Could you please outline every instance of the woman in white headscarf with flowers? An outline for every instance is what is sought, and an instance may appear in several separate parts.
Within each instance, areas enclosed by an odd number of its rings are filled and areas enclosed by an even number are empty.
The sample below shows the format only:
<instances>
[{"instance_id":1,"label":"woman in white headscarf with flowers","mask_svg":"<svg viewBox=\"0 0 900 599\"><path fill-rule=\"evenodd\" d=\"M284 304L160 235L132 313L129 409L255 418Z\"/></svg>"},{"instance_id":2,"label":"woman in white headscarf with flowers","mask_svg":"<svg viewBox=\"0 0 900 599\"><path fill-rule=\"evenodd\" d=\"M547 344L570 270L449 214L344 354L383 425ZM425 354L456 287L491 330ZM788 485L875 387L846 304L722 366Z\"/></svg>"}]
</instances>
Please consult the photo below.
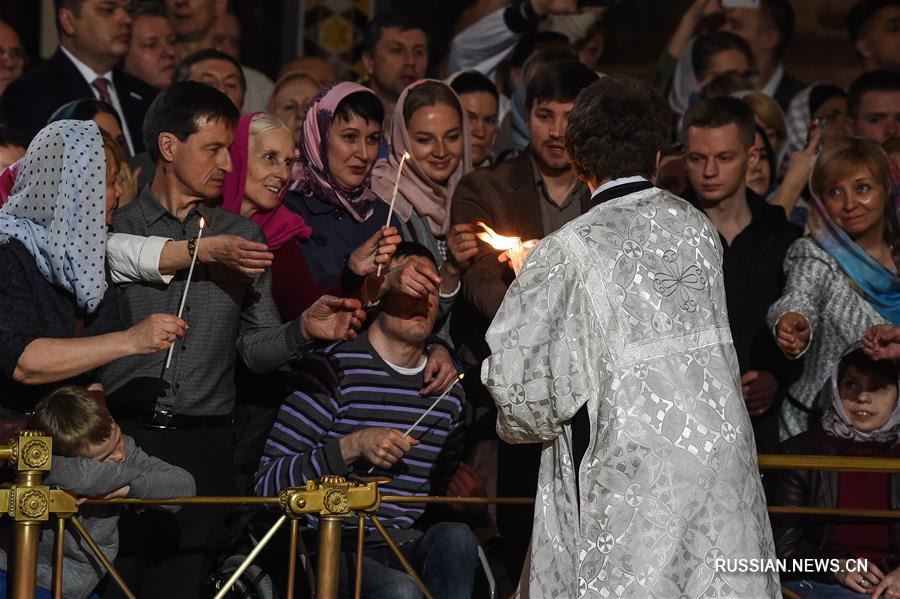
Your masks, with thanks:
<instances>
[{"instance_id":1,"label":"woman in white headscarf with flowers","mask_svg":"<svg viewBox=\"0 0 900 599\"><path fill-rule=\"evenodd\" d=\"M778 557L786 559L805 558L835 559L840 566L837 572L807 573L783 581L785 587L803 597L882 598L895 599L900 596L900 531L893 523L865 518L846 518L833 522L802 515L785 515L772 520ZM900 456L900 405L898 401L898 369L893 361L871 359L858 344L853 344L837 361L818 398L821 412L819 425L788 440L783 445L785 453L799 455L894 457ZM900 510L900 475L878 472L851 472L796 470L780 471L776 477L773 504L822 508ZM865 568L856 567L865 562Z\"/></svg>"},{"instance_id":2,"label":"woman in white headscarf with flowers","mask_svg":"<svg viewBox=\"0 0 900 599\"><path fill-rule=\"evenodd\" d=\"M122 192L118 174L122 156L113 139L103 135L95 122L64 120L49 125L39 132L18 164L17 175L9 197L0 210L0 277L5 282L0 288L0 398L6 417L26 411L51 388L62 384L92 382L90 373L99 367L126 356L165 350L185 332L186 323L172 315L154 314L132 328L122 331L114 296L107 292L106 250L107 224Z\"/></svg>"}]
</instances>

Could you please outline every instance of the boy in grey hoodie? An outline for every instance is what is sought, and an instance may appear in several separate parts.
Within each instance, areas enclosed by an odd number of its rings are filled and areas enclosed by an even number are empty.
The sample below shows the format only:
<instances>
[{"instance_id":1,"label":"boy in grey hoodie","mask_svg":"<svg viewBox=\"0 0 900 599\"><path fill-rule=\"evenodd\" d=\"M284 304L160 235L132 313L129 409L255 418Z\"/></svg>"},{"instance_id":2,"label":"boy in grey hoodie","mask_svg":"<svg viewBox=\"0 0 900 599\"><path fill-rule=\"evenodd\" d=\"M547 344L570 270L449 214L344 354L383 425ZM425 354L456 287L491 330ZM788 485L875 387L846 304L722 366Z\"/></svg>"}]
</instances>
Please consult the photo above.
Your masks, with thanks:
<instances>
[{"instance_id":1,"label":"boy in grey hoodie","mask_svg":"<svg viewBox=\"0 0 900 599\"><path fill-rule=\"evenodd\" d=\"M87 498L108 498L123 497L157 499L195 495L195 483L191 473L146 454L137 446L132 438L123 434L108 410L102 392L70 386L58 389L37 404L29 428L43 431L53 437L53 457L51 469L43 484L62 488L80 497L79 505ZM87 598L106 571L83 539L67 530L65 537L63 576L63 598L68 599L82 599ZM110 561L115 559L119 547L118 520L122 507L115 505L82 505L77 515ZM37 579L40 588L36 597L50 597L48 590L52 584L54 537L52 518L43 531L39 549ZM7 571L10 540L8 535L0 541L0 570ZM176 510L179 508L166 506L160 509Z\"/></svg>"}]
</instances>

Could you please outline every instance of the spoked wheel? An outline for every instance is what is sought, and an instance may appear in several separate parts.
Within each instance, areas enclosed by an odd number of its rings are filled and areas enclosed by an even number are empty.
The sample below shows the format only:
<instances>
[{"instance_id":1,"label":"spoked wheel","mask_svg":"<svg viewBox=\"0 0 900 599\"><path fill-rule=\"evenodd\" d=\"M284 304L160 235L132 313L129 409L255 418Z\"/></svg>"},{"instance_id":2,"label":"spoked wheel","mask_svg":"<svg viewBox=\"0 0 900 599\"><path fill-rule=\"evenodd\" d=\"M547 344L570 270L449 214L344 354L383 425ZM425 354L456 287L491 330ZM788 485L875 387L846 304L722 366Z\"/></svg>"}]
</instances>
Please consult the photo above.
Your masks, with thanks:
<instances>
[{"instance_id":1,"label":"spoked wheel","mask_svg":"<svg viewBox=\"0 0 900 599\"><path fill-rule=\"evenodd\" d=\"M278 599L271 578L257 564L252 564L236 581L227 595L227 599ZM228 558L221 564L212 577L212 586L215 591L221 589L232 575L244 561L245 555L235 555Z\"/></svg>"}]
</instances>

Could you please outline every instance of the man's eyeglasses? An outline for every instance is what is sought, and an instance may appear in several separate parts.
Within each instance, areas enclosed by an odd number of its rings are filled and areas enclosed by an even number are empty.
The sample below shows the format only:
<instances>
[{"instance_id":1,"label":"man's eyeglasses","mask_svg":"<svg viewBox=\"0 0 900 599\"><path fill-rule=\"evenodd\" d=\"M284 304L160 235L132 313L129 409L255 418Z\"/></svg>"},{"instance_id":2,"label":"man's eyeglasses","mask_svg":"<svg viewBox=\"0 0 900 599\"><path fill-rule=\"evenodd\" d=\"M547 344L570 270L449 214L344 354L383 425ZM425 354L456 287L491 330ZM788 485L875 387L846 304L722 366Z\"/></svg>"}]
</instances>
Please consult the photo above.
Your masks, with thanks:
<instances>
[{"instance_id":1,"label":"man's eyeglasses","mask_svg":"<svg viewBox=\"0 0 900 599\"><path fill-rule=\"evenodd\" d=\"M0 60L11 60L17 62L24 62L26 57L24 49L20 47L7 48L0 46Z\"/></svg>"}]
</instances>

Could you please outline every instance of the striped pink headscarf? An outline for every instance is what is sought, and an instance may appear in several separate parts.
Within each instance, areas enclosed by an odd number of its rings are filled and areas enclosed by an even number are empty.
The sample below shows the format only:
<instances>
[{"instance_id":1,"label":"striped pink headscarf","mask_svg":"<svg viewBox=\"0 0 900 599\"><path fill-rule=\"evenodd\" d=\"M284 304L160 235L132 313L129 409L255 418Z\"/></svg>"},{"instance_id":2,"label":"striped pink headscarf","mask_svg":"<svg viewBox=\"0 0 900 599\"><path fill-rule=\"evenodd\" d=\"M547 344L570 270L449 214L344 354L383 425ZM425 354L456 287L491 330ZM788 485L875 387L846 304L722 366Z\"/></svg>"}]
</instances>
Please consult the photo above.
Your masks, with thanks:
<instances>
[{"instance_id":1,"label":"striped pink headscarf","mask_svg":"<svg viewBox=\"0 0 900 599\"><path fill-rule=\"evenodd\" d=\"M314 195L319 199L333 205L342 207L358 222L364 222L373 213L372 204L377 198L370 188L368 176L359 187L352 189L346 189L340 186L331 175L327 161L328 153L327 143L335 111L342 100L353 93L363 92L374 94L372 90L352 82L341 82L320 92L313 100L309 108L300 134L299 159L295 166L294 173L295 182L290 188L305 195Z\"/></svg>"}]
</instances>

